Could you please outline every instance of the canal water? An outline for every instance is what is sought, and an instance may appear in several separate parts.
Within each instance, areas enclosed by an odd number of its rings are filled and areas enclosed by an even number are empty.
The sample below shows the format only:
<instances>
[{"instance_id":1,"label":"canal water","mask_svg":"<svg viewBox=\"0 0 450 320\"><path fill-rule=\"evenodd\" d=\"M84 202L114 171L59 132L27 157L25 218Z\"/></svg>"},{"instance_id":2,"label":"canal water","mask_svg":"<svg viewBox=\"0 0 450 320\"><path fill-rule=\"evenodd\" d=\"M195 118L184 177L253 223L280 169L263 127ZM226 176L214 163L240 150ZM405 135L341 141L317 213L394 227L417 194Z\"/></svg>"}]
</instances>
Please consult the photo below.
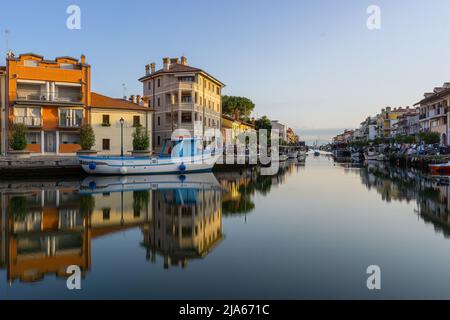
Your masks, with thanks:
<instances>
[{"instance_id":1,"label":"canal water","mask_svg":"<svg viewBox=\"0 0 450 320\"><path fill-rule=\"evenodd\" d=\"M450 298L450 260L449 179L433 178L418 172L403 170L378 163L361 166L334 163L328 156L309 157L304 164L288 163L274 176L260 176L257 171L226 172L180 176L144 176L31 181L0 181L1 206L0 279L0 299L101 299L206 299L415 298ZM78 265L82 273L81 290L67 290L66 270L69 265ZM381 268L381 290L371 292L367 287L367 268L372 264Z\"/></svg>"}]
</instances>

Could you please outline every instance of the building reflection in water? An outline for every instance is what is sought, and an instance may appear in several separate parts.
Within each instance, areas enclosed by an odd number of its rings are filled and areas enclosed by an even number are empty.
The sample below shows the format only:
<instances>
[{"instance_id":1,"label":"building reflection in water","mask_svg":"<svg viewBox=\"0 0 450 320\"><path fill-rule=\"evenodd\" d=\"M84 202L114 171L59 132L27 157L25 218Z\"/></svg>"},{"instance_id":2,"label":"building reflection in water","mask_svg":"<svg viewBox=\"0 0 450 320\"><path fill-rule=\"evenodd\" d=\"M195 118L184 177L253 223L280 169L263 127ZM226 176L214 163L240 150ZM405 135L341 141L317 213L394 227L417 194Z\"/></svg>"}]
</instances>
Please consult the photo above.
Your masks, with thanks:
<instances>
[{"instance_id":1,"label":"building reflection in water","mask_svg":"<svg viewBox=\"0 0 450 320\"><path fill-rule=\"evenodd\" d=\"M152 223L143 229L144 237L144 245L147 249L147 257L152 263L156 262L156 253L164 257L164 269L173 266L186 267L189 260L205 257L223 238L222 229L222 189L213 174L187 175L187 182L179 184L178 189L162 187L153 192L153 216Z\"/></svg>"},{"instance_id":2,"label":"building reflection in water","mask_svg":"<svg viewBox=\"0 0 450 320\"><path fill-rule=\"evenodd\" d=\"M434 177L426 175L418 171L406 170L380 163L370 163L368 167L360 170L362 183L370 189L375 189L381 196L384 201L388 202L397 201L401 202L404 201L408 203L415 202L417 206L416 213L427 223L432 223L436 231L442 232L445 237L450 237L450 219L449 215L450 209L450 188L449 177Z\"/></svg>"},{"instance_id":3,"label":"building reflection in water","mask_svg":"<svg viewBox=\"0 0 450 320\"><path fill-rule=\"evenodd\" d=\"M278 176L261 176L258 170L246 170L239 172L192 174L184 176L171 175L115 177L89 177L82 181L38 183L12 182L0 189L0 206L1 210L0 229L0 268L6 270L7 279L10 284L17 280L23 282L37 282L49 275L65 278L67 266L78 265L84 277L91 267L91 240L132 228L141 228L143 236L142 244L147 250L147 259L156 264L158 254L163 258L163 267L177 266L186 267L189 260L203 258L223 240L222 216L246 214L256 209L252 199L255 194L267 195L273 187L284 182L287 176L299 168L293 164L281 167Z\"/></svg>"}]
</instances>

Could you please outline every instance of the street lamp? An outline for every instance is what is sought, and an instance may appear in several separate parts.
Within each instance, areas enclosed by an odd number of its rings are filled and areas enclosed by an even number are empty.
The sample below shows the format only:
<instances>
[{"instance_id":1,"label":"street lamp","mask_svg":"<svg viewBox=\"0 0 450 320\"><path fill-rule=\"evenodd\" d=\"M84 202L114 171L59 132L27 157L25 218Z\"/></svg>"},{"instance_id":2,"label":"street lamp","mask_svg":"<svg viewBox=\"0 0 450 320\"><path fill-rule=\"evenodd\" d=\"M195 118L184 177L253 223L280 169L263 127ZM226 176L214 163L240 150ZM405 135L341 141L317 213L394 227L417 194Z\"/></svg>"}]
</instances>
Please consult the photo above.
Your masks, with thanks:
<instances>
[{"instance_id":1,"label":"street lamp","mask_svg":"<svg viewBox=\"0 0 450 320\"><path fill-rule=\"evenodd\" d=\"M123 148L123 131L124 119L122 118L118 121L120 121L121 129L121 157L125 156L124 155Z\"/></svg>"}]
</instances>

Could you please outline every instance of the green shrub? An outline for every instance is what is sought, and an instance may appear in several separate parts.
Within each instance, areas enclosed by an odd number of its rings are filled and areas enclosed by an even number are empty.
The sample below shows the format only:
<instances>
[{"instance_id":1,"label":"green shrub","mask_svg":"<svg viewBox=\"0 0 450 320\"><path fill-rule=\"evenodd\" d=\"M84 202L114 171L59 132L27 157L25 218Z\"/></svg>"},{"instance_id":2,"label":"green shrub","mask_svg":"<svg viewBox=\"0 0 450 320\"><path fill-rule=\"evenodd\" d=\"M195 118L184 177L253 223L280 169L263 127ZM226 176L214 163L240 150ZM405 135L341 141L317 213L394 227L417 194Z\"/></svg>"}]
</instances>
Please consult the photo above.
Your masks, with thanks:
<instances>
[{"instance_id":1,"label":"green shrub","mask_svg":"<svg viewBox=\"0 0 450 320\"><path fill-rule=\"evenodd\" d=\"M80 131L80 143L82 150L91 150L91 149L95 144L95 136L94 132L92 128L89 124L85 124L81 126Z\"/></svg>"},{"instance_id":2,"label":"green shrub","mask_svg":"<svg viewBox=\"0 0 450 320\"><path fill-rule=\"evenodd\" d=\"M426 144L432 144L439 143L440 141L440 137L439 133L435 132L421 132L419 138L420 136L420 140L424 142Z\"/></svg>"},{"instance_id":3,"label":"green shrub","mask_svg":"<svg viewBox=\"0 0 450 320\"><path fill-rule=\"evenodd\" d=\"M133 149L136 151L141 151L148 150L150 145L150 138L148 132L143 127L139 126L135 128L135 132L133 134Z\"/></svg>"},{"instance_id":4,"label":"green shrub","mask_svg":"<svg viewBox=\"0 0 450 320\"><path fill-rule=\"evenodd\" d=\"M27 146L26 133L27 135L27 127L23 124L14 124L12 128L10 139L10 146L13 150L20 151L25 150Z\"/></svg>"}]
</instances>

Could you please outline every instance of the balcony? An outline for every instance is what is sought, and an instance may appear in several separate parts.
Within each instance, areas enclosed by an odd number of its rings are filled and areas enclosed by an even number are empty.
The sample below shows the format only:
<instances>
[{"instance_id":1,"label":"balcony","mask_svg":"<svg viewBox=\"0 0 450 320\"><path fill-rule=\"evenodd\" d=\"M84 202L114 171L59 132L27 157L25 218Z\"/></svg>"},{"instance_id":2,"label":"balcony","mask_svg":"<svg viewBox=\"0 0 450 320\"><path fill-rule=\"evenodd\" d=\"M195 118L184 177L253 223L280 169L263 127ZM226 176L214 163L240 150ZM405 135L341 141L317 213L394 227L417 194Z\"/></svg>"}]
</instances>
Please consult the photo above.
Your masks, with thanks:
<instances>
[{"instance_id":1,"label":"balcony","mask_svg":"<svg viewBox=\"0 0 450 320\"><path fill-rule=\"evenodd\" d=\"M74 93L70 94L55 94L50 92L42 91L23 91L17 90L16 100L21 101L45 102L47 101L50 102L73 103L81 103L83 100L83 95L79 92Z\"/></svg>"},{"instance_id":2,"label":"balcony","mask_svg":"<svg viewBox=\"0 0 450 320\"><path fill-rule=\"evenodd\" d=\"M41 117L25 116L15 116L13 121L15 125L16 124L23 124L29 127L41 127L42 125L42 119Z\"/></svg>"}]
</instances>

